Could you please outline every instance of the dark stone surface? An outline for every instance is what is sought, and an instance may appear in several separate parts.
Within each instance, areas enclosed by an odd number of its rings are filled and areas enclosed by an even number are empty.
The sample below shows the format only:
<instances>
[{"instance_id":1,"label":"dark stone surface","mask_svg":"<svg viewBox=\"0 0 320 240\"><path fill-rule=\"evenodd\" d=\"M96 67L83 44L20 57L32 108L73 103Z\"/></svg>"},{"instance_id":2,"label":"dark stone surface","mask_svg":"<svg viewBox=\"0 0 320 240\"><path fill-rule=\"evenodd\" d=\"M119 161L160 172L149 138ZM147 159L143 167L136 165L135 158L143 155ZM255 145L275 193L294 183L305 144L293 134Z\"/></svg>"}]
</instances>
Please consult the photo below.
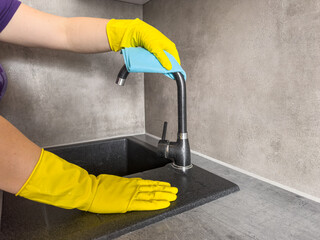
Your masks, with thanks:
<instances>
[{"instance_id":1,"label":"dark stone surface","mask_svg":"<svg viewBox=\"0 0 320 240\"><path fill-rule=\"evenodd\" d=\"M66 210L30 201L26 199L20 198L8 193L4 193L4 205L2 221L2 232L0 235L0 239L84 239L112 239L129 232L143 227L166 218L188 210L231 193L239 190L238 186L224 179L201 168L196 166L185 172L180 171L172 168L169 163L164 166L130 175L127 177L140 177L147 179L167 181L179 188L178 198L168 209L145 212L131 212L124 214L95 214L83 212L76 210ZM156 149L150 145L145 147L147 152ZM135 141L136 144L143 146L145 143ZM142 151L137 155L139 158L143 157ZM132 150L134 152L134 144L131 144ZM91 143L92 147L97 145ZM84 145L73 145L80 147ZM70 150L71 146L66 147Z\"/></svg>"}]
</instances>

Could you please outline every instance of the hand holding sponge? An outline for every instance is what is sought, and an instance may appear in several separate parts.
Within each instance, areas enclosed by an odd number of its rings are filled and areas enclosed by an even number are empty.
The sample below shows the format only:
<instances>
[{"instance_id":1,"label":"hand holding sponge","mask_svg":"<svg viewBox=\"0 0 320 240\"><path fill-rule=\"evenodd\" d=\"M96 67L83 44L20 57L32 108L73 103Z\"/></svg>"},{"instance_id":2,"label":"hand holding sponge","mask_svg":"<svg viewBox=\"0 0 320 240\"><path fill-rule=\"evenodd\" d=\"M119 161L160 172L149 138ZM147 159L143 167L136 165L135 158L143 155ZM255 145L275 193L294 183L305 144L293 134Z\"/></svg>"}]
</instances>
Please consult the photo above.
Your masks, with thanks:
<instances>
[{"instance_id":1,"label":"hand holding sponge","mask_svg":"<svg viewBox=\"0 0 320 240\"><path fill-rule=\"evenodd\" d=\"M153 53L162 65L162 66L168 70L170 70L172 67L171 63L167 56L163 50L165 50L171 54L176 60L180 64L181 64L178 52L174 43L158 30L150 25L144 22L139 19L129 20L121 20L111 19L107 25L107 34L109 42L110 48L114 51L118 51L124 48L137 47L142 47Z\"/></svg>"}]
</instances>

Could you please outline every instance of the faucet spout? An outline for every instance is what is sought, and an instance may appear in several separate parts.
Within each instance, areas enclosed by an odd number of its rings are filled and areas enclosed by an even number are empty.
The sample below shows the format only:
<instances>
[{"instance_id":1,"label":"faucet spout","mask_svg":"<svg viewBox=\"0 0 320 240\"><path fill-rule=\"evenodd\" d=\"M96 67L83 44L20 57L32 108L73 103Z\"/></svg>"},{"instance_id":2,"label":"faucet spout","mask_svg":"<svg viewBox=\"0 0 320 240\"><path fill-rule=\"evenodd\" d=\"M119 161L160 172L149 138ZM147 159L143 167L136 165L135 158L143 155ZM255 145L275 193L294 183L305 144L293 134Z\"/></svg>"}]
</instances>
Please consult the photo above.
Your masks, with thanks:
<instances>
[{"instance_id":1,"label":"faucet spout","mask_svg":"<svg viewBox=\"0 0 320 240\"><path fill-rule=\"evenodd\" d=\"M173 75L176 81L177 86L178 108L178 127L177 142L170 142L165 139L166 131L166 122L165 124L162 137L158 144L158 156L166 158L173 160L172 166L177 169L184 171L188 169L192 168L191 160L190 147L188 138L187 127L187 116L186 93L186 83L183 75L179 72L175 72ZM121 69L117 77L116 83L121 86L125 86L124 85L129 73L125 65Z\"/></svg>"},{"instance_id":2,"label":"faucet spout","mask_svg":"<svg viewBox=\"0 0 320 240\"><path fill-rule=\"evenodd\" d=\"M129 73L127 70L126 65L124 65L119 72L116 80L116 84L118 84L120 86L124 86Z\"/></svg>"},{"instance_id":3,"label":"faucet spout","mask_svg":"<svg viewBox=\"0 0 320 240\"><path fill-rule=\"evenodd\" d=\"M178 127L177 142L170 142L167 140L165 140L165 132L167 123L165 123L164 131L162 139L158 142L158 153L160 157L170 158L174 159L173 160L172 166L177 169L182 170L186 170L192 168L191 159L190 147L188 138L187 127L187 112L186 89L186 84L185 80L183 76L180 72L174 72L173 75L176 81L177 86L178 108Z\"/></svg>"},{"instance_id":4,"label":"faucet spout","mask_svg":"<svg viewBox=\"0 0 320 240\"><path fill-rule=\"evenodd\" d=\"M178 107L178 138L182 137L183 139L183 134L187 134L187 119L186 92L186 85L185 80L183 76L180 72L174 72L173 75L176 81L177 87Z\"/></svg>"}]
</instances>

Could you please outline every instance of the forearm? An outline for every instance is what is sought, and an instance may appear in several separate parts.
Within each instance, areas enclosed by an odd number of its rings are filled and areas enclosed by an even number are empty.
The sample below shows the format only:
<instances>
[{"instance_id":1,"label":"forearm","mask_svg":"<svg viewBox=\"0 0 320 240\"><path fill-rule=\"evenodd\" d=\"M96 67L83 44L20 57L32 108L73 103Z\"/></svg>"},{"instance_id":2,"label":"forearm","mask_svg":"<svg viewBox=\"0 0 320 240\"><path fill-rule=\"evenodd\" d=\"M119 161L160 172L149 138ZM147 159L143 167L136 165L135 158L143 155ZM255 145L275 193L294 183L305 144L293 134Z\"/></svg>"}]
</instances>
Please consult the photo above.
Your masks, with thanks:
<instances>
[{"instance_id":1,"label":"forearm","mask_svg":"<svg viewBox=\"0 0 320 240\"><path fill-rule=\"evenodd\" d=\"M2 41L30 47L38 47L86 53L93 53L110 51L110 49L106 32L106 26L109 19L78 17L80 18L68 18L57 16L39 11L24 4L21 5L8 25L0 34L0 41Z\"/></svg>"},{"instance_id":2,"label":"forearm","mask_svg":"<svg viewBox=\"0 0 320 240\"><path fill-rule=\"evenodd\" d=\"M67 39L66 50L77 52L86 53L94 53L110 51L106 30L106 26L109 20L108 19L92 18L77 17L75 18L65 18L65 32Z\"/></svg>"},{"instance_id":3,"label":"forearm","mask_svg":"<svg viewBox=\"0 0 320 240\"><path fill-rule=\"evenodd\" d=\"M132 20L114 20L109 23L109 19L79 17L73 18L69 18L61 17L39 11L23 4L21 5L5 29L0 34L0 41L3 41L31 47L39 47L78 52L83 53L94 53L110 51L110 42L113 51L118 51L123 48L134 47L142 47L153 53L162 65L168 70L172 68L171 62L163 50L165 50L173 56L180 65L180 59L175 44L159 31L146 23L138 19Z\"/></svg>"},{"instance_id":4,"label":"forearm","mask_svg":"<svg viewBox=\"0 0 320 240\"><path fill-rule=\"evenodd\" d=\"M0 189L16 194L26 181L30 175L38 160L41 152L41 148L29 140L17 129L11 124L7 120L0 116L0 160Z\"/></svg>"}]
</instances>

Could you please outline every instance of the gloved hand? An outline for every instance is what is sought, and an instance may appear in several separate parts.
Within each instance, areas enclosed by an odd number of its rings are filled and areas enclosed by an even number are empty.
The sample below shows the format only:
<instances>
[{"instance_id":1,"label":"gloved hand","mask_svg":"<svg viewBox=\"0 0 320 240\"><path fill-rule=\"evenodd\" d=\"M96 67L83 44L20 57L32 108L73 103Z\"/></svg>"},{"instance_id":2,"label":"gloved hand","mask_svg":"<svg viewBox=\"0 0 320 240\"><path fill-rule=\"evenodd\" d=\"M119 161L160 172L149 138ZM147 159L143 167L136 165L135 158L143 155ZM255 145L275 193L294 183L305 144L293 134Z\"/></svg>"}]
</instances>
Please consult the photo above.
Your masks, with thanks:
<instances>
[{"instance_id":1,"label":"gloved hand","mask_svg":"<svg viewBox=\"0 0 320 240\"><path fill-rule=\"evenodd\" d=\"M181 65L180 60L178 52L174 43L168 39L168 38L155 28L139 19L131 20L121 20L111 19L107 25L107 34L109 41L110 46L113 51L118 51L123 48L136 47L142 47L146 49L155 55L164 68L170 71L172 67L171 63L166 55L163 50L165 50L171 54L177 61Z\"/></svg>"},{"instance_id":2,"label":"gloved hand","mask_svg":"<svg viewBox=\"0 0 320 240\"><path fill-rule=\"evenodd\" d=\"M85 170L76 165L70 163L50 152L42 150L40 158L30 177L16 195L32 200L68 209L76 208L85 211L97 213L124 213L128 211L135 211L154 210L166 208L170 206L170 201L176 200L178 189L174 187L171 187L169 183L149 180L143 180L139 178L126 178L110 175L102 174L97 177L90 174Z\"/></svg>"}]
</instances>

